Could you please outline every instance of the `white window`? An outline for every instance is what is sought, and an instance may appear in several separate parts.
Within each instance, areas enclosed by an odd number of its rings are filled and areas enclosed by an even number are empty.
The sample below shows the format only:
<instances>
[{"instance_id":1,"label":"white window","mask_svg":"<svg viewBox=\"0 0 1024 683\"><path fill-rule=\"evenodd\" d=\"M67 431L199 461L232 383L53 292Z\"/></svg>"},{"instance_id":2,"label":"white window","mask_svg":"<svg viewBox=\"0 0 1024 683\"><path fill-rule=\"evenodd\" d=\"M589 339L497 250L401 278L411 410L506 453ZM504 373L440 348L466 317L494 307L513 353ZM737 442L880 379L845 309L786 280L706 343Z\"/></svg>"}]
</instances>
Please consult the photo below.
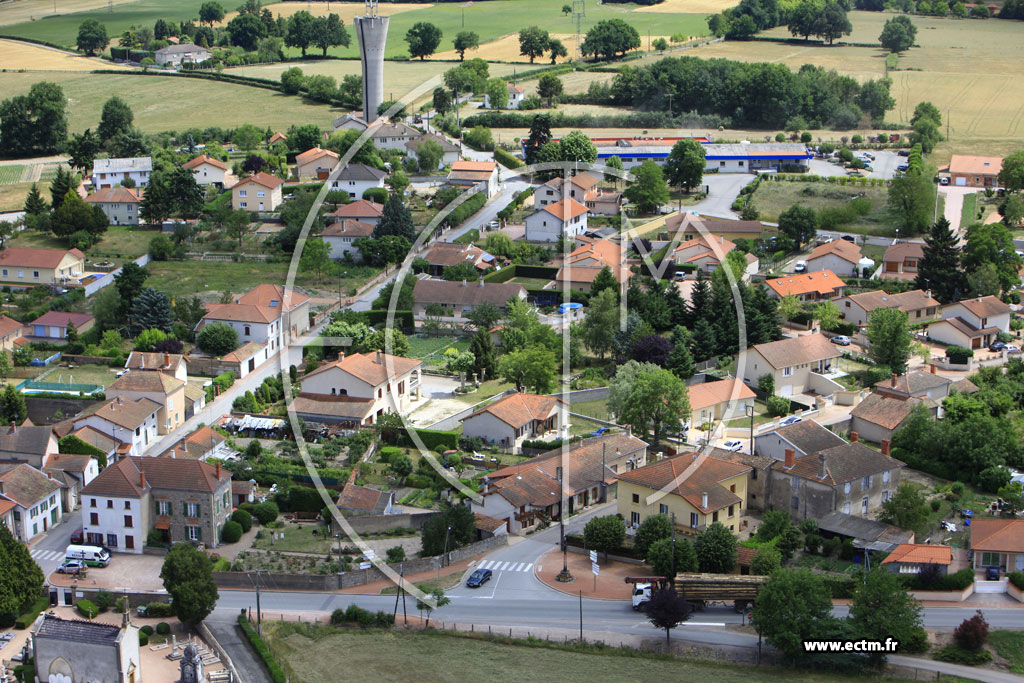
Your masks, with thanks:
<instances>
[{"instance_id":1,"label":"white window","mask_svg":"<svg viewBox=\"0 0 1024 683\"><path fill-rule=\"evenodd\" d=\"M849 515L850 513L851 507L850 502L844 502L842 509L843 514L845 514Z\"/></svg>"},{"instance_id":2,"label":"white window","mask_svg":"<svg viewBox=\"0 0 1024 683\"><path fill-rule=\"evenodd\" d=\"M243 201L241 203L240 201L240 206L244 208L247 207L247 202Z\"/></svg>"},{"instance_id":3,"label":"white window","mask_svg":"<svg viewBox=\"0 0 1024 683\"><path fill-rule=\"evenodd\" d=\"M265 196L265 192L263 191L258 191L257 194L257 196L261 198Z\"/></svg>"},{"instance_id":4,"label":"white window","mask_svg":"<svg viewBox=\"0 0 1024 683\"><path fill-rule=\"evenodd\" d=\"M247 190L239 190L239 196L241 197L245 197L247 196L246 191Z\"/></svg>"},{"instance_id":5,"label":"white window","mask_svg":"<svg viewBox=\"0 0 1024 683\"><path fill-rule=\"evenodd\" d=\"M869 500L866 496L862 498L861 505L861 514L865 516L868 512L868 504Z\"/></svg>"},{"instance_id":6,"label":"white window","mask_svg":"<svg viewBox=\"0 0 1024 683\"><path fill-rule=\"evenodd\" d=\"M158 501L157 504L158 514L164 516L171 515L171 501Z\"/></svg>"},{"instance_id":7,"label":"white window","mask_svg":"<svg viewBox=\"0 0 1024 683\"><path fill-rule=\"evenodd\" d=\"M187 516L195 518L199 517L199 503L187 503Z\"/></svg>"},{"instance_id":8,"label":"white window","mask_svg":"<svg viewBox=\"0 0 1024 683\"><path fill-rule=\"evenodd\" d=\"M660 504L659 507L659 513L662 514L667 515L669 511L667 505L665 504Z\"/></svg>"},{"instance_id":9,"label":"white window","mask_svg":"<svg viewBox=\"0 0 1024 683\"><path fill-rule=\"evenodd\" d=\"M849 494L851 491L851 486L850 482L846 482L844 485L844 494Z\"/></svg>"},{"instance_id":10,"label":"white window","mask_svg":"<svg viewBox=\"0 0 1024 683\"><path fill-rule=\"evenodd\" d=\"M782 376L784 377L788 377L793 375L793 372L794 368L792 367L786 367L784 368L783 369Z\"/></svg>"},{"instance_id":11,"label":"white window","mask_svg":"<svg viewBox=\"0 0 1024 683\"><path fill-rule=\"evenodd\" d=\"M890 479L890 471L885 471L882 476L883 478L883 483L888 483Z\"/></svg>"},{"instance_id":12,"label":"white window","mask_svg":"<svg viewBox=\"0 0 1024 683\"><path fill-rule=\"evenodd\" d=\"M200 538L199 527L191 526L187 526L186 529L189 541L198 541Z\"/></svg>"},{"instance_id":13,"label":"white window","mask_svg":"<svg viewBox=\"0 0 1024 683\"><path fill-rule=\"evenodd\" d=\"M23 278L24 276L24 271L20 269L18 271L18 276L19 278Z\"/></svg>"}]
</instances>

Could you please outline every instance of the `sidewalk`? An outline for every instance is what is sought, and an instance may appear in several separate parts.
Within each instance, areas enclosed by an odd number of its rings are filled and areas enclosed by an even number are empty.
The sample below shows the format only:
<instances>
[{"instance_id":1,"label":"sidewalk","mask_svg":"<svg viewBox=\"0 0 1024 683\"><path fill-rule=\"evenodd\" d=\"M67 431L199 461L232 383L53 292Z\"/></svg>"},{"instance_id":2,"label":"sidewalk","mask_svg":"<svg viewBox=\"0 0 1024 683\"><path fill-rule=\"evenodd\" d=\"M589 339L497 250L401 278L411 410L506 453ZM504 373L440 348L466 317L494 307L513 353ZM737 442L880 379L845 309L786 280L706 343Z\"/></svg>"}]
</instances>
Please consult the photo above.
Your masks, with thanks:
<instances>
[{"instance_id":1,"label":"sidewalk","mask_svg":"<svg viewBox=\"0 0 1024 683\"><path fill-rule=\"evenodd\" d=\"M548 587L570 595L605 600L631 600L630 587L623 580L628 576L642 576L649 570L642 566L613 561L605 562L602 554L598 553L599 574L596 579L593 574L589 555L567 552L567 566L575 580L570 583L558 582L556 578L563 566L561 552L556 547L538 558L535 568L537 578Z\"/></svg>"}]
</instances>

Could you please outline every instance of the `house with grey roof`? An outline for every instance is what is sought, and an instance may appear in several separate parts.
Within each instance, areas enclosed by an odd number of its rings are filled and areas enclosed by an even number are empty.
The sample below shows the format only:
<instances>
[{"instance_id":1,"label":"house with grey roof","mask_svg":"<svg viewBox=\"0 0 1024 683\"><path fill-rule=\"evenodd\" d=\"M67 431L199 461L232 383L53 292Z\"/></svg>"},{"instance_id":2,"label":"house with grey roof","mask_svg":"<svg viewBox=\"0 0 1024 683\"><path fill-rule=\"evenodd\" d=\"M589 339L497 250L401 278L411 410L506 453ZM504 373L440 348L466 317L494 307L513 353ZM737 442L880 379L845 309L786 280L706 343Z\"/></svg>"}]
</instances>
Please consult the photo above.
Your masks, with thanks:
<instances>
[{"instance_id":1,"label":"house with grey roof","mask_svg":"<svg viewBox=\"0 0 1024 683\"><path fill-rule=\"evenodd\" d=\"M95 621L67 620L48 614L38 616L31 628L33 661L38 681L104 681L126 683L142 680L139 638L139 629L129 624L118 626Z\"/></svg>"},{"instance_id":2,"label":"house with grey roof","mask_svg":"<svg viewBox=\"0 0 1024 683\"><path fill-rule=\"evenodd\" d=\"M207 48L188 43L169 45L154 52L154 60L158 65L179 67L184 63L200 63L209 60L213 53Z\"/></svg>"},{"instance_id":3,"label":"house with grey roof","mask_svg":"<svg viewBox=\"0 0 1024 683\"><path fill-rule=\"evenodd\" d=\"M60 522L64 511L60 494L61 484L38 469L24 463L8 463L0 467L0 498L16 503L13 509L14 535L20 541L27 543Z\"/></svg>"},{"instance_id":4,"label":"house with grey roof","mask_svg":"<svg viewBox=\"0 0 1024 683\"><path fill-rule=\"evenodd\" d=\"M802 456L844 444L845 442L841 437L813 420L808 419L767 432L757 435L754 440L754 453L759 456L769 457L775 460L783 460L786 449L792 449L796 455Z\"/></svg>"},{"instance_id":5,"label":"house with grey roof","mask_svg":"<svg viewBox=\"0 0 1024 683\"><path fill-rule=\"evenodd\" d=\"M95 190L99 190L116 187L126 180L130 180L135 183L135 187L142 188L147 186L153 169L152 158L146 157L94 159L92 170L92 181Z\"/></svg>"},{"instance_id":6,"label":"house with grey roof","mask_svg":"<svg viewBox=\"0 0 1024 683\"><path fill-rule=\"evenodd\" d=\"M364 164L349 163L331 180L330 190L344 190L354 199L361 199L366 190L373 188L385 188L386 172Z\"/></svg>"}]
</instances>

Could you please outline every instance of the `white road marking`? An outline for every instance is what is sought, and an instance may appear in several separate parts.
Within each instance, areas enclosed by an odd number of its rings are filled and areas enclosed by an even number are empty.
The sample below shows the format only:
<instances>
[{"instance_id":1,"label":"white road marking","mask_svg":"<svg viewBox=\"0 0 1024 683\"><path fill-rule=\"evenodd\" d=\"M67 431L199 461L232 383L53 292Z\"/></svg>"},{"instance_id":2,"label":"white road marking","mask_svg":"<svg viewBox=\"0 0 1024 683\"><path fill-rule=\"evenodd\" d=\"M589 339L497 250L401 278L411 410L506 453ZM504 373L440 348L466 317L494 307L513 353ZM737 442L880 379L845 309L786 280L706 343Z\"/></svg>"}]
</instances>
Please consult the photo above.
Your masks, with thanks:
<instances>
[{"instance_id":1,"label":"white road marking","mask_svg":"<svg viewBox=\"0 0 1024 683\"><path fill-rule=\"evenodd\" d=\"M521 570L525 572L526 572L530 571L533 566L533 563L529 563Z\"/></svg>"},{"instance_id":2,"label":"white road marking","mask_svg":"<svg viewBox=\"0 0 1024 683\"><path fill-rule=\"evenodd\" d=\"M503 571L508 567L510 563L508 562L504 562L498 569L500 570L498 571Z\"/></svg>"}]
</instances>

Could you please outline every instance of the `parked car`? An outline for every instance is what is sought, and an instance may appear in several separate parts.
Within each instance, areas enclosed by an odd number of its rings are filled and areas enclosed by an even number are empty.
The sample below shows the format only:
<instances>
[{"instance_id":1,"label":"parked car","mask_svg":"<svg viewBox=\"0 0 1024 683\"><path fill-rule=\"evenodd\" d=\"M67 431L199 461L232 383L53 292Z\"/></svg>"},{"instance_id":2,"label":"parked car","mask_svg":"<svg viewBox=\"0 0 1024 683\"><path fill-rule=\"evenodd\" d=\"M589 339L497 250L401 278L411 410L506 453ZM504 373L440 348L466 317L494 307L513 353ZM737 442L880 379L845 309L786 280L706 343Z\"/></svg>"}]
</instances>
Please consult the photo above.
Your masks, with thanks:
<instances>
[{"instance_id":1,"label":"parked car","mask_svg":"<svg viewBox=\"0 0 1024 683\"><path fill-rule=\"evenodd\" d=\"M997 352L1002 350L1006 348L1006 344L999 341L995 341L988 346L988 350L993 352Z\"/></svg>"},{"instance_id":2,"label":"parked car","mask_svg":"<svg viewBox=\"0 0 1024 683\"><path fill-rule=\"evenodd\" d=\"M795 416L790 416L785 418L780 422L780 426L786 426L801 422L802 422L802 418L794 415Z\"/></svg>"},{"instance_id":3,"label":"parked car","mask_svg":"<svg viewBox=\"0 0 1024 683\"><path fill-rule=\"evenodd\" d=\"M849 242L856 244L856 238L852 235L844 235L840 238L842 239Z\"/></svg>"},{"instance_id":4,"label":"parked car","mask_svg":"<svg viewBox=\"0 0 1024 683\"><path fill-rule=\"evenodd\" d=\"M947 186L951 183L949 177L941 177L939 181L939 184L943 186Z\"/></svg>"},{"instance_id":5,"label":"parked car","mask_svg":"<svg viewBox=\"0 0 1024 683\"><path fill-rule=\"evenodd\" d=\"M81 526L75 531L73 531L70 537L70 543L75 544L82 544L84 537L84 530Z\"/></svg>"},{"instance_id":6,"label":"parked car","mask_svg":"<svg viewBox=\"0 0 1024 683\"><path fill-rule=\"evenodd\" d=\"M861 156L865 157L870 160L874 160L875 159L875 155L869 152L863 152Z\"/></svg>"},{"instance_id":7,"label":"parked car","mask_svg":"<svg viewBox=\"0 0 1024 683\"><path fill-rule=\"evenodd\" d=\"M905 149L901 149L897 151L897 155L901 157L909 157L910 151Z\"/></svg>"},{"instance_id":8,"label":"parked car","mask_svg":"<svg viewBox=\"0 0 1024 683\"><path fill-rule=\"evenodd\" d=\"M843 335L839 335L831 338L831 342L838 345L843 346L849 346L852 342L850 337Z\"/></svg>"},{"instance_id":9,"label":"parked car","mask_svg":"<svg viewBox=\"0 0 1024 683\"><path fill-rule=\"evenodd\" d=\"M1005 351L1009 354L1021 353L1021 350L1019 346L1010 344L1005 346Z\"/></svg>"},{"instance_id":10,"label":"parked car","mask_svg":"<svg viewBox=\"0 0 1024 683\"><path fill-rule=\"evenodd\" d=\"M1000 568L995 566L989 566L991 567L986 567L985 580L990 581L996 581L1000 580Z\"/></svg>"},{"instance_id":11,"label":"parked car","mask_svg":"<svg viewBox=\"0 0 1024 683\"><path fill-rule=\"evenodd\" d=\"M805 272L807 268L806 261L800 260L796 262L794 268L794 272L800 273Z\"/></svg>"},{"instance_id":12,"label":"parked car","mask_svg":"<svg viewBox=\"0 0 1024 683\"><path fill-rule=\"evenodd\" d=\"M735 439L730 439L725 442L722 447L725 450L729 451L736 452L740 450L742 446L742 441Z\"/></svg>"},{"instance_id":13,"label":"parked car","mask_svg":"<svg viewBox=\"0 0 1024 683\"><path fill-rule=\"evenodd\" d=\"M500 223L496 220L492 220L487 224L487 228L491 230L492 230L496 229L500 227Z\"/></svg>"},{"instance_id":14,"label":"parked car","mask_svg":"<svg viewBox=\"0 0 1024 683\"><path fill-rule=\"evenodd\" d=\"M476 569L466 581L466 586L472 588L476 588L480 587L492 577L492 571L489 569Z\"/></svg>"},{"instance_id":15,"label":"parked car","mask_svg":"<svg viewBox=\"0 0 1024 683\"><path fill-rule=\"evenodd\" d=\"M80 560L66 560L57 567L57 572L67 574L79 574L84 572L86 566L84 562Z\"/></svg>"},{"instance_id":16,"label":"parked car","mask_svg":"<svg viewBox=\"0 0 1024 683\"><path fill-rule=\"evenodd\" d=\"M909 168L907 164L899 164L895 169L899 172L906 172Z\"/></svg>"}]
</instances>

